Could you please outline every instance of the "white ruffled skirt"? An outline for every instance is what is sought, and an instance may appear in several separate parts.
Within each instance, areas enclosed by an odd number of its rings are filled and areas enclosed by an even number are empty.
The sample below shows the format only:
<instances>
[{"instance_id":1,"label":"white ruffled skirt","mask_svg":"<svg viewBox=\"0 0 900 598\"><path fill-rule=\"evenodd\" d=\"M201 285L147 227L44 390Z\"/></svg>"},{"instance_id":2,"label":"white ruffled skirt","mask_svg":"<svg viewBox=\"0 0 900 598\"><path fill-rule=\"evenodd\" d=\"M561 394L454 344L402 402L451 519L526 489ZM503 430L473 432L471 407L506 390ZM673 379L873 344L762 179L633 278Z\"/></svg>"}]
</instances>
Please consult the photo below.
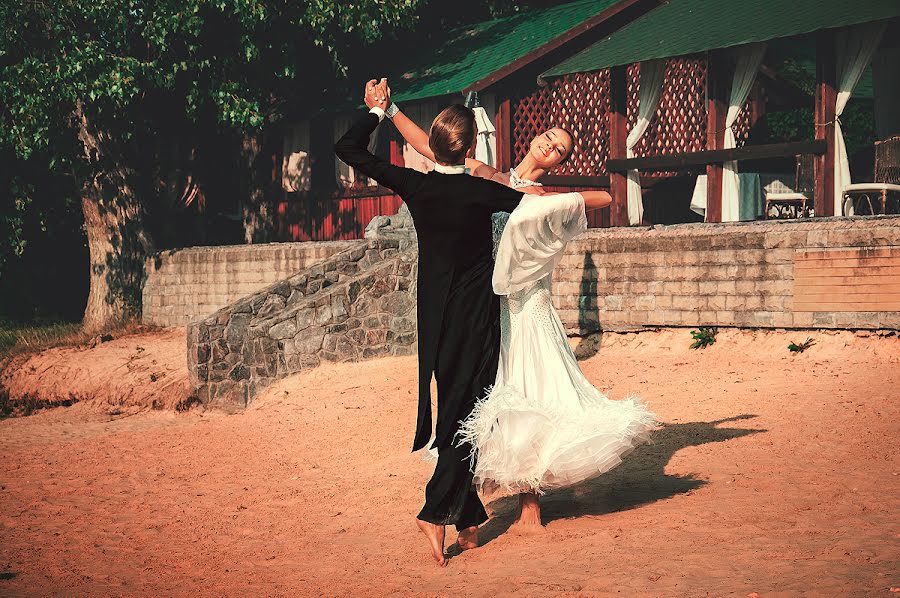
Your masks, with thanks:
<instances>
[{"instance_id":1,"label":"white ruffled skirt","mask_svg":"<svg viewBox=\"0 0 900 598\"><path fill-rule=\"evenodd\" d=\"M581 371L558 316L552 306L547 276L533 287L503 300L501 316L501 360L495 384L461 425L458 441L471 443L476 454L475 483L483 492L493 496L543 491L574 485L606 472L618 465L624 455L647 440L657 425L656 418L639 399L610 400L590 384Z\"/></svg>"}]
</instances>

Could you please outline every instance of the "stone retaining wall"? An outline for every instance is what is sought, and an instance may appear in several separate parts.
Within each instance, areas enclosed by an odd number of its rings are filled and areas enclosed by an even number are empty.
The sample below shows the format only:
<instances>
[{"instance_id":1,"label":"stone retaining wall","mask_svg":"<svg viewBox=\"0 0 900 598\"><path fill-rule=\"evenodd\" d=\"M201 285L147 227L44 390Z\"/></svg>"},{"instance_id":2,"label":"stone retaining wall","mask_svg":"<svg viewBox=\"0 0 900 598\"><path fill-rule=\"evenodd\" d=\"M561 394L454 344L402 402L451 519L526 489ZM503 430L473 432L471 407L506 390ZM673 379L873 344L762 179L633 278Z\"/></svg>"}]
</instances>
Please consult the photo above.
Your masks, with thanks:
<instances>
[{"instance_id":1,"label":"stone retaining wall","mask_svg":"<svg viewBox=\"0 0 900 598\"><path fill-rule=\"evenodd\" d=\"M286 278L355 244L351 242L300 243L278 243L236 246L194 247L161 252L149 258L145 264L146 280L143 292L143 310L142 319L144 323L161 326L184 326L196 318L206 316L268 285Z\"/></svg>"},{"instance_id":2,"label":"stone retaining wall","mask_svg":"<svg viewBox=\"0 0 900 598\"><path fill-rule=\"evenodd\" d=\"M900 217L872 217L723 224L700 224L591 230L569 244L567 252L553 276L554 303L569 334L583 334L601 329L619 330L655 326L738 326L742 327L900 329Z\"/></svg>"},{"instance_id":3,"label":"stone retaining wall","mask_svg":"<svg viewBox=\"0 0 900 598\"><path fill-rule=\"evenodd\" d=\"M806 221L684 225L592 230L571 242L553 277L553 301L569 334L668 326L718 326L803 328L900 329L900 217L807 220ZM369 240L354 242L331 257L193 323L188 330L188 362L191 379L203 403L233 408L246 406L262 388L278 378L318 365L322 360L351 361L386 355L406 355L416 352L416 243L399 218L378 223Z\"/></svg>"},{"instance_id":4,"label":"stone retaining wall","mask_svg":"<svg viewBox=\"0 0 900 598\"><path fill-rule=\"evenodd\" d=\"M355 242L348 248L315 265L242 299L189 326L187 338L189 377L202 403L228 409L245 407L262 389L277 379L316 366L322 361L350 361L388 355L408 355L416 352L416 314L415 305L417 254L415 245L409 240L377 239Z\"/></svg>"}]
</instances>

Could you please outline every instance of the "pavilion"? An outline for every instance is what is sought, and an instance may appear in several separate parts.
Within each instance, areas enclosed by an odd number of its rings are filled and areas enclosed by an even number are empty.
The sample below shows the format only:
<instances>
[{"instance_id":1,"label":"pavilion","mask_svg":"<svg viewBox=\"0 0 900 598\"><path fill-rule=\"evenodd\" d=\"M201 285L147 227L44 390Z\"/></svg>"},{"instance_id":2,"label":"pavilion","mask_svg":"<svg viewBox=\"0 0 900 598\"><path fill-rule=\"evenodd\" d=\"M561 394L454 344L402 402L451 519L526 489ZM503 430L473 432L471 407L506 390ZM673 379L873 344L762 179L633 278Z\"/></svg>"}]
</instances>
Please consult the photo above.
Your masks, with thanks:
<instances>
[{"instance_id":1,"label":"pavilion","mask_svg":"<svg viewBox=\"0 0 900 598\"><path fill-rule=\"evenodd\" d=\"M883 0L852 4L835 0L759 1L672 0L666 3L639 0L584 0L453 30L427 54L427 63L416 55L390 73L395 102L425 130L441 108L475 90L494 121L496 140L494 164L504 171L520 161L534 136L552 125L565 126L576 137L576 154L543 180L553 190L610 188L615 204L591 217L592 227L697 221L718 222L764 218L763 201L774 189L799 193L798 155L815 157L809 192L815 216L841 215L854 156L871 156L875 142L900 134L896 101L900 94L900 77L895 66L900 58L900 2ZM308 160L328 149L348 125L352 112L325 114L293 125L286 131L282 178L286 194L280 208L285 240L358 238L373 215L395 213L401 200L338 162ZM401 140L392 127L382 127L372 148L396 164L427 170L431 165ZM799 133L787 139L768 134L771 122L787 111L804 114ZM854 164L852 182L869 179L875 173ZM311 192L310 179L328 180L331 191ZM842 127L839 117L849 104L845 117L867 112L862 123L851 117ZM848 155L844 138L856 140ZM297 167L296 155L308 156Z\"/></svg>"}]
</instances>

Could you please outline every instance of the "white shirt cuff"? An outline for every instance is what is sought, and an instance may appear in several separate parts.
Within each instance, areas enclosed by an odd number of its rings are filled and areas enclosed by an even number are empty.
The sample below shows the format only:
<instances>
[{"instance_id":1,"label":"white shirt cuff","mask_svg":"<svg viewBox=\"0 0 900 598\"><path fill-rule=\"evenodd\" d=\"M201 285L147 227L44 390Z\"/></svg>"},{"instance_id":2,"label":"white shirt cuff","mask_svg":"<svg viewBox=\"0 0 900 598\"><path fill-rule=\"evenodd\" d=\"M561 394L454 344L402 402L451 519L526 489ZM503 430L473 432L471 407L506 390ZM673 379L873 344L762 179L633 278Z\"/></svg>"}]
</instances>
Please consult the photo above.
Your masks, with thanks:
<instances>
[{"instance_id":1,"label":"white shirt cuff","mask_svg":"<svg viewBox=\"0 0 900 598\"><path fill-rule=\"evenodd\" d=\"M372 114L374 114L378 117L379 121L380 122L384 120L385 114L384 110L379 107L376 106L371 108L369 112Z\"/></svg>"}]
</instances>

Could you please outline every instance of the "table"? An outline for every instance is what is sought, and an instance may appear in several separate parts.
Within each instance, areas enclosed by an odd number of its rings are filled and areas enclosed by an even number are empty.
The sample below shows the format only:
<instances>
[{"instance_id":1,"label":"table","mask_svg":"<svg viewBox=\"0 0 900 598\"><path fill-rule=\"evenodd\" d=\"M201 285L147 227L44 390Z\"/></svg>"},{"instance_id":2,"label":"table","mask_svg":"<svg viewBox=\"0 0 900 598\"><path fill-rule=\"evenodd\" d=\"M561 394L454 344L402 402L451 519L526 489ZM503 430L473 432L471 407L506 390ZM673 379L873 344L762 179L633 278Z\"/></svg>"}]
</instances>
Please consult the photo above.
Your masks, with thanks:
<instances>
[{"instance_id":1,"label":"table","mask_svg":"<svg viewBox=\"0 0 900 598\"><path fill-rule=\"evenodd\" d=\"M759 173L743 172L737 174L739 179L739 221L752 221L763 218L765 213L765 196L761 182ZM700 215L705 217L707 201L707 175L698 175L690 205L691 210Z\"/></svg>"}]
</instances>

